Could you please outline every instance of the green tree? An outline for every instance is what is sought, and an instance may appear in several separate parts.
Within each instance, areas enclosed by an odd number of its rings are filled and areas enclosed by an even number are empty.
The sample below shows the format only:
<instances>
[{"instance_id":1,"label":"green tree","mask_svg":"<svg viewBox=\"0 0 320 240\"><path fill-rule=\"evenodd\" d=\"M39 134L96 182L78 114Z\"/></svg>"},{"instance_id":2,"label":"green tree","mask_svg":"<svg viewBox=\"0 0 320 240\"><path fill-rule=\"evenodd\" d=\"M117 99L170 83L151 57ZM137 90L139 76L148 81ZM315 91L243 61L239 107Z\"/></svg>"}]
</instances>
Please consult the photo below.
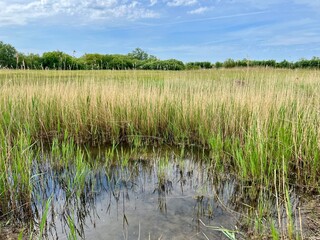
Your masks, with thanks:
<instances>
[{"instance_id":1,"label":"green tree","mask_svg":"<svg viewBox=\"0 0 320 240\"><path fill-rule=\"evenodd\" d=\"M183 62L175 59L170 59L168 60L160 61L161 65L161 69L164 70L184 70L185 68L185 66Z\"/></svg>"},{"instance_id":2,"label":"green tree","mask_svg":"<svg viewBox=\"0 0 320 240\"><path fill-rule=\"evenodd\" d=\"M218 61L217 61L214 66L216 67L214 68L219 68L223 67L223 63Z\"/></svg>"},{"instance_id":3,"label":"green tree","mask_svg":"<svg viewBox=\"0 0 320 240\"><path fill-rule=\"evenodd\" d=\"M136 48L136 49L132 51L132 52L128 54L128 56L134 58L134 59L143 60L148 60L149 58L149 54L145 52L145 51L140 48ZM156 57L152 56L150 57L154 58Z\"/></svg>"},{"instance_id":4,"label":"green tree","mask_svg":"<svg viewBox=\"0 0 320 240\"><path fill-rule=\"evenodd\" d=\"M17 64L17 60L18 54L15 48L9 44L6 44L1 41L0 42L0 68L5 68L3 67L11 68L15 68Z\"/></svg>"},{"instance_id":5,"label":"green tree","mask_svg":"<svg viewBox=\"0 0 320 240\"><path fill-rule=\"evenodd\" d=\"M134 63L132 59L128 58L128 56L117 54L111 55L112 57L112 59L109 64L109 68L112 69L116 70L129 69L133 69L134 67Z\"/></svg>"},{"instance_id":6,"label":"green tree","mask_svg":"<svg viewBox=\"0 0 320 240\"><path fill-rule=\"evenodd\" d=\"M19 53L18 62L18 68L25 69L42 69L42 58L37 54L30 54L26 55L22 53Z\"/></svg>"},{"instance_id":7,"label":"green tree","mask_svg":"<svg viewBox=\"0 0 320 240\"><path fill-rule=\"evenodd\" d=\"M186 68L189 69L207 69L212 68L212 66L211 62L190 62L186 64Z\"/></svg>"},{"instance_id":8,"label":"green tree","mask_svg":"<svg viewBox=\"0 0 320 240\"><path fill-rule=\"evenodd\" d=\"M320 68L320 59L319 57L315 57L315 55L309 62L309 67L312 68Z\"/></svg>"},{"instance_id":9,"label":"green tree","mask_svg":"<svg viewBox=\"0 0 320 240\"><path fill-rule=\"evenodd\" d=\"M286 60L285 60L281 61L281 62L277 64L277 67L282 68L290 68L291 64L291 63Z\"/></svg>"},{"instance_id":10,"label":"green tree","mask_svg":"<svg viewBox=\"0 0 320 240\"><path fill-rule=\"evenodd\" d=\"M186 64L186 69L190 70L193 69L191 70L200 69L200 66L198 65L194 62L189 62L187 63Z\"/></svg>"},{"instance_id":11,"label":"green tree","mask_svg":"<svg viewBox=\"0 0 320 240\"><path fill-rule=\"evenodd\" d=\"M81 57L86 66L86 69L98 70L99 69L105 69L105 66L104 55L98 54L86 54Z\"/></svg>"},{"instance_id":12,"label":"green tree","mask_svg":"<svg viewBox=\"0 0 320 240\"><path fill-rule=\"evenodd\" d=\"M230 59L227 59L225 62L224 60L223 67L227 68L231 68L236 67L236 62L232 59L228 58Z\"/></svg>"},{"instance_id":13,"label":"green tree","mask_svg":"<svg viewBox=\"0 0 320 240\"><path fill-rule=\"evenodd\" d=\"M54 51L52 52L47 52L42 55L43 68L54 69L66 70L71 69L76 69L76 60L71 56L60 51Z\"/></svg>"}]
</instances>

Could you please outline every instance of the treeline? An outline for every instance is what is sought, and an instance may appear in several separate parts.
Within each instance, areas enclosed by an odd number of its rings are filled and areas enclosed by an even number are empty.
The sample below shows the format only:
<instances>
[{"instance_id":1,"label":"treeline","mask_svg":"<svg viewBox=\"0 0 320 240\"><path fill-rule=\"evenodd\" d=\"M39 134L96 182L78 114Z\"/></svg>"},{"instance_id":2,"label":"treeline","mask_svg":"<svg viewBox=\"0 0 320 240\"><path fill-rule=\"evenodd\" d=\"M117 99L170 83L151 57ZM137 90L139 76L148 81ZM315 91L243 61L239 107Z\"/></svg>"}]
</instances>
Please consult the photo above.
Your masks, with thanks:
<instances>
[{"instance_id":1,"label":"treeline","mask_svg":"<svg viewBox=\"0 0 320 240\"><path fill-rule=\"evenodd\" d=\"M315 68L319 69L320 67L320 58L318 57L313 57L313 58L309 60L305 59L301 59L298 61L294 62L290 62L286 60L284 60L280 62L278 62L274 60L250 60L246 59L240 60L227 59L226 61L222 62L216 62L214 65L215 68L220 68L224 67L224 68L245 67L262 67L283 68L288 68L292 69L299 68Z\"/></svg>"},{"instance_id":2,"label":"treeline","mask_svg":"<svg viewBox=\"0 0 320 240\"><path fill-rule=\"evenodd\" d=\"M20 53L13 47L11 45L0 42L0 68L19 69L45 69L68 70L94 70L107 69L118 70L129 69L162 70L182 70L186 69L186 65L181 61L175 59L161 60L147 53L139 48L136 49L132 52L126 55L116 54L85 54L78 58L60 51L45 52L41 55L37 54L28 54Z\"/></svg>"},{"instance_id":3,"label":"treeline","mask_svg":"<svg viewBox=\"0 0 320 240\"><path fill-rule=\"evenodd\" d=\"M279 62L272 60L250 60L246 59L240 60L227 59L226 61L213 63L205 61L206 62L194 62L184 63L181 61L175 59L161 60L154 56L147 53L139 48L125 55L119 54L85 54L78 58L60 51L45 52L41 55L37 54L26 54L18 52L14 47L9 44L6 44L0 41L0 68L19 69L44 69L67 70L94 70L107 69L118 70L131 69L154 70L174 70L197 69L223 68L246 67L262 67L285 68L320 68L320 58L315 57L310 60L302 59L296 62L290 62L286 60Z\"/></svg>"},{"instance_id":4,"label":"treeline","mask_svg":"<svg viewBox=\"0 0 320 240\"><path fill-rule=\"evenodd\" d=\"M54 51L52 52L45 52L42 56L36 55L26 55L20 54L19 58L18 63L19 68L40 69L81 70L103 70L110 69L114 70L135 69L147 69L170 70L181 70L185 69L184 63L180 61L174 59L166 60L160 60L152 56L145 59L141 59L136 56L132 54L125 55L115 54L108 54L104 55L100 54L86 54L78 58L73 57L69 55L59 51Z\"/></svg>"}]
</instances>

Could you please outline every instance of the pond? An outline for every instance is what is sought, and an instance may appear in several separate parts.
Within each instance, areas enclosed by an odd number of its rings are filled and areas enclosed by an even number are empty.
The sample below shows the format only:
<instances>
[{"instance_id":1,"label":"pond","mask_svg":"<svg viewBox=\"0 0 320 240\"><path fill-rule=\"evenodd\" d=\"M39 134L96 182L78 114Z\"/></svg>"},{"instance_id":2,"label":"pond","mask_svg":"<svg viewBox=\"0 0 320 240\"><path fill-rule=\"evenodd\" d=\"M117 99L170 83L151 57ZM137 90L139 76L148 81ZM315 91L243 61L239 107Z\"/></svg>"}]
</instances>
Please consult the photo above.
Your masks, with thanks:
<instances>
[{"instance_id":1,"label":"pond","mask_svg":"<svg viewBox=\"0 0 320 240\"><path fill-rule=\"evenodd\" d=\"M47 239L237 239L242 237L240 229L248 211L257 205L257 193L245 184L230 174L215 171L212 165L202 157L192 154L185 154L181 157L173 151L164 153L149 154L144 156L137 154L133 157L124 158L125 154L117 155L112 164L106 164L106 157L102 154L95 154L90 161L83 160L75 160L63 166L56 165L49 155L44 155L41 160L35 160L33 174L32 208L36 229L41 228L41 223L45 223L42 230ZM298 204L297 197L291 192L293 208ZM275 198L270 198L270 205L275 204ZM275 208L273 215L277 216L278 212Z\"/></svg>"}]
</instances>

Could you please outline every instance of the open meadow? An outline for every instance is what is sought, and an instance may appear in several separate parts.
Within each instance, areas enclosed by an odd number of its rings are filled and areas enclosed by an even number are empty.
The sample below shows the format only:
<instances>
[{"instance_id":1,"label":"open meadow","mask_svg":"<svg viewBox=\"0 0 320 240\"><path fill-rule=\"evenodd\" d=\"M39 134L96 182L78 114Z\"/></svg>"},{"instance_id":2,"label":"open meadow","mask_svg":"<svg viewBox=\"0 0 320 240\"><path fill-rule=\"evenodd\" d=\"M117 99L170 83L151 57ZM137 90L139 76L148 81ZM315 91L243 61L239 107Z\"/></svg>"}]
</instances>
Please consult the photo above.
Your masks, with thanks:
<instances>
[{"instance_id":1,"label":"open meadow","mask_svg":"<svg viewBox=\"0 0 320 240\"><path fill-rule=\"evenodd\" d=\"M195 229L187 235L192 239L279 239L315 239L320 236L320 86L320 70L289 70L266 68L237 68L181 71L56 71L0 70L0 199L0 237L14 234L10 228L21 238L62 238L65 234L71 239L81 238L98 239L97 235L90 235L96 226L103 236L103 228L111 227L119 232L124 239L148 239L161 239L185 239L182 235L170 235L169 226L160 224L169 221L171 227L182 219L175 219L175 214L192 210L183 224ZM159 224L159 229L152 228L142 221L149 218L146 212L150 208L152 215L161 214L155 222ZM97 217L97 208L110 213L112 221L105 224L93 219L107 219L109 215ZM99 200L103 194L101 189L106 189L109 205L103 206ZM145 201L130 205L137 197ZM182 203L169 202L173 199L185 199ZM150 202L153 197L157 199L155 208ZM120 227L112 226L119 217ZM62 224L64 230L52 228ZM112 209L116 205L115 210L118 214L112 215ZM149 181L152 185L142 185Z\"/></svg>"}]
</instances>

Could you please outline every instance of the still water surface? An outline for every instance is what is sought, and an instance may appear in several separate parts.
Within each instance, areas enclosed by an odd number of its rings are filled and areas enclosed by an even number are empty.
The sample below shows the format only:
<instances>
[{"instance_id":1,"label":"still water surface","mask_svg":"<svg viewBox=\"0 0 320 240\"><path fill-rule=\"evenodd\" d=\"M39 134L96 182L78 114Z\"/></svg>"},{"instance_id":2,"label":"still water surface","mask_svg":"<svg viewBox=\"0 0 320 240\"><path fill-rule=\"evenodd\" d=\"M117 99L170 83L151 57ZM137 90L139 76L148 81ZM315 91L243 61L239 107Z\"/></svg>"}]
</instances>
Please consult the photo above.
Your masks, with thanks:
<instances>
[{"instance_id":1,"label":"still water surface","mask_svg":"<svg viewBox=\"0 0 320 240\"><path fill-rule=\"evenodd\" d=\"M33 199L36 199L33 206L36 222L40 221L47 199L52 198L47 216L46 234L48 239L69 239L76 235L78 239L227 239L225 233L235 230L239 216L234 210L238 209L237 198L238 185L233 177L225 174L215 173L211 166L205 162L193 157L178 158L173 155L165 160L157 155L152 158L144 159L131 159L125 164L114 165L107 167L103 163L105 159L94 159L99 163L92 167L81 170L71 163L68 167L56 167L49 163L53 161L42 161L34 166L34 182ZM80 176L85 176L83 186L79 182Z\"/></svg>"}]
</instances>

